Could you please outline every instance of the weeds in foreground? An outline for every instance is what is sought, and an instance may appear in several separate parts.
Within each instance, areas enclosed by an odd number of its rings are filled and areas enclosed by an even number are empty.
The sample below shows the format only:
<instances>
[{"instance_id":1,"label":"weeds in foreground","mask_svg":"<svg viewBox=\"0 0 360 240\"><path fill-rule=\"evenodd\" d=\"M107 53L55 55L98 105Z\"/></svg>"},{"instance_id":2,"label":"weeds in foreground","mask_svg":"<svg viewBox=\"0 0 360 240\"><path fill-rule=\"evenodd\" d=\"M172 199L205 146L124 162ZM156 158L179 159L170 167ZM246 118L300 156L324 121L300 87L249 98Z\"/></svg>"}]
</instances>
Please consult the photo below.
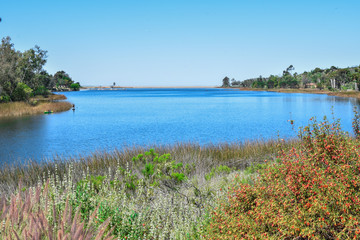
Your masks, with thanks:
<instances>
[{"instance_id":1,"label":"weeds in foreground","mask_svg":"<svg viewBox=\"0 0 360 240\"><path fill-rule=\"evenodd\" d=\"M194 175L196 171L194 167L172 159L169 154L158 154L153 150L136 155L123 169L119 160L114 173L109 169L107 175L93 175L87 171L82 173L79 181L74 180L77 173L71 163L62 178L57 175L48 174L38 181L37 186L28 188L19 186L16 193L7 200L2 200L2 210L0 210L0 220L4 223L0 232L0 239L30 239L110 239L114 237L121 239L202 239L203 227L209 219L209 213L218 199L224 197L224 193L218 190L226 187L237 171L226 168L226 174L221 170L212 171L210 179Z\"/></svg>"},{"instance_id":2,"label":"weeds in foreground","mask_svg":"<svg viewBox=\"0 0 360 240\"><path fill-rule=\"evenodd\" d=\"M42 189L40 186L27 190L18 192L17 194L12 196L9 203L3 198L0 204L1 213L0 218L2 225L0 228L0 235L1 239L32 239L36 240L41 239L102 239L111 240L112 229L107 231L110 219L103 222L95 232L93 221L97 213L98 209L94 211L91 218L86 224L81 220L78 207L74 215L73 210L66 199L65 207L62 212L58 211L54 200L49 194L50 190L47 182Z\"/></svg>"}]
</instances>

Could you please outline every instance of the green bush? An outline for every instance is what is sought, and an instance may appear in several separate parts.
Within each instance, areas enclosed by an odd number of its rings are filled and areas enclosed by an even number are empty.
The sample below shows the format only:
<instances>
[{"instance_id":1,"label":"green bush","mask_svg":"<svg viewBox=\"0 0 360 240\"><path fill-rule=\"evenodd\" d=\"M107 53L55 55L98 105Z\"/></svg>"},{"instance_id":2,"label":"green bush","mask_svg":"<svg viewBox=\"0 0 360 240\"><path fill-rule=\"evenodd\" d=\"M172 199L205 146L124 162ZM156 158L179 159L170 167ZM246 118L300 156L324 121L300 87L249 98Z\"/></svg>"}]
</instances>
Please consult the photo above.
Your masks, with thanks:
<instances>
[{"instance_id":1,"label":"green bush","mask_svg":"<svg viewBox=\"0 0 360 240\"><path fill-rule=\"evenodd\" d=\"M13 93L12 98L15 101L28 101L30 97L31 95L32 97L33 90L28 86L24 83L20 83L22 82L18 83L16 88L15 89Z\"/></svg>"},{"instance_id":2,"label":"green bush","mask_svg":"<svg viewBox=\"0 0 360 240\"><path fill-rule=\"evenodd\" d=\"M10 101L10 96L6 95L1 95L0 98L0 103L5 103Z\"/></svg>"},{"instance_id":3,"label":"green bush","mask_svg":"<svg viewBox=\"0 0 360 240\"><path fill-rule=\"evenodd\" d=\"M80 84L78 83L72 83L70 86L71 89L75 91L79 91L80 89Z\"/></svg>"},{"instance_id":4,"label":"green bush","mask_svg":"<svg viewBox=\"0 0 360 240\"><path fill-rule=\"evenodd\" d=\"M39 87L35 89L34 94L35 96L38 95L44 96L46 99L49 95L49 91L46 87L42 86L39 86Z\"/></svg>"}]
</instances>

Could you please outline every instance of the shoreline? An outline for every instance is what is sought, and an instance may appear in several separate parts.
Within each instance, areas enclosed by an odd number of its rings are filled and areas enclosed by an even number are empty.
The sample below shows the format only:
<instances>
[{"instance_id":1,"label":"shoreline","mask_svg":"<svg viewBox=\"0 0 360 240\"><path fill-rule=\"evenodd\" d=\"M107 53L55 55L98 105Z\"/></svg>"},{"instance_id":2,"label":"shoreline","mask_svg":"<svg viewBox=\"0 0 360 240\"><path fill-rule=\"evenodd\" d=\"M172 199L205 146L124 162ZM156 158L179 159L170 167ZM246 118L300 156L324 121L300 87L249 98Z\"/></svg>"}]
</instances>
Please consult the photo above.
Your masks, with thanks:
<instances>
[{"instance_id":1,"label":"shoreline","mask_svg":"<svg viewBox=\"0 0 360 240\"><path fill-rule=\"evenodd\" d=\"M68 99L63 95L55 94L48 97L47 99L42 96L38 96L30 99L29 102L18 102L0 103L0 119L5 119L17 117L36 115L44 114L44 112L49 110L55 113L67 111L71 109L72 105L70 102L64 101L58 101Z\"/></svg>"},{"instance_id":2,"label":"shoreline","mask_svg":"<svg viewBox=\"0 0 360 240\"><path fill-rule=\"evenodd\" d=\"M360 92L351 91L343 92L342 91L338 92L334 92L326 90L312 89L263 89L243 88L228 88L231 89L237 89L240 91L265 91L270 92L289 93L299 93L318 94L325 94L331 96L343 97L354 98L360 99Z\"/></svg>"},{"instance_id":3,"label":"shoreline","mask_svg":"<svg viewBox=\"0 0 360 240\"><path fill-rule=\"evenodd\" d=\"M211 86L88 86L80 88L83 90L105 90L112 89L116 90L137 89L200 89L205 88L214 89L218 88L235 90L244 91L265 91L269 92L290 93L297 93L320 94L326 94L330 96L347 97L355 98L360 99L360 92L350 91L342 92L344 91L337 92L333 92L328 90L310 89L298 88L300 89L283 89L285 88L277 89L266 89L244 88L231 87Z\"/></svg>"},{"instance_id":4,"label":"shoreline","mask_svg":"<svg viewBox=\"0 0 360 240\"><path fill-rule=\"evenodd\" d=\"M212 86L88 86L80 88L83 89L193 89L210 88L220 88L222 87Z\"/></svg>"}]
</instances>

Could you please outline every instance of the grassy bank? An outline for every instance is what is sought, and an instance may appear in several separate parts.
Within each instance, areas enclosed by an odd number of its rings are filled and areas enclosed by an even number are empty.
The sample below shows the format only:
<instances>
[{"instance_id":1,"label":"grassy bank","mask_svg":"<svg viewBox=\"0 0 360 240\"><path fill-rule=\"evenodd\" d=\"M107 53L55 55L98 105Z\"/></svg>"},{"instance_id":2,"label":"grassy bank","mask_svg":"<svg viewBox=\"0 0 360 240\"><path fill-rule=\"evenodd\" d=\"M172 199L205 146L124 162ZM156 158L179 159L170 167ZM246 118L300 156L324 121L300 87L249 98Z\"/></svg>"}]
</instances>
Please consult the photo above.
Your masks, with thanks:
<instances>
[{"instance_id":1,"label":"grassy bank","mask_svg":"<svg viewBox=\"0 0 360 240\"><path fill-rule=\"evenodd\" d=\"M46 111L50 110L54 112L60 112L69 110L72 106L72 104L68 102L59 102L56 100L63 100L67 98L63 95L52 95L48 98L38 97L33 98L28 102L18 102L0 103L0 118L15 117L30 115L42 114Z\"/></svg>"}]
</instances>

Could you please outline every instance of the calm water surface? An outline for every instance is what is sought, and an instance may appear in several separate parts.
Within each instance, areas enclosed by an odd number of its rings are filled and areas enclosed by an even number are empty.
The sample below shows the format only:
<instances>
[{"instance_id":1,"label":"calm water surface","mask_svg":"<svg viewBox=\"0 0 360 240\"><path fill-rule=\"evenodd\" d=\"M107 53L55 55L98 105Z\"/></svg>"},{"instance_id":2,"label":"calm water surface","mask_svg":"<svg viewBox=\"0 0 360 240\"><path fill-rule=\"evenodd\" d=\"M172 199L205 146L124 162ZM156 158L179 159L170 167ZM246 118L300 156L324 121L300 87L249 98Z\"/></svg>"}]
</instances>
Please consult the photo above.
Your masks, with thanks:
<instances>
[{"instance_id":1,"label":"calm water surface","mask_svg":"<svg viewBox=\"0 0 360 240\"><path fill-rule=\"evenodd\" d=\"M79 154L87 154L96 150L110 150L136 145L172 144L178 142L194 142L203 144L260 139L277 138L278 133L281 137L289 137L297 135L287 120L295 119L295 128L307 124L310 117L317 116L319 120L326 114L330 119L332 105L336 118L340 118L344 129L351 132L352 107L358 104L357 100L314 94L291 94L267 92L253 92L219 89L129 89L125 90L83 91L65 93L69 101L76 105L76 110L49 115L34 116L0 121L0 162L7 162L32 158L39 160L45 157L50 157L54 154L69 156Z\"/></svg>"}]
</instances>

